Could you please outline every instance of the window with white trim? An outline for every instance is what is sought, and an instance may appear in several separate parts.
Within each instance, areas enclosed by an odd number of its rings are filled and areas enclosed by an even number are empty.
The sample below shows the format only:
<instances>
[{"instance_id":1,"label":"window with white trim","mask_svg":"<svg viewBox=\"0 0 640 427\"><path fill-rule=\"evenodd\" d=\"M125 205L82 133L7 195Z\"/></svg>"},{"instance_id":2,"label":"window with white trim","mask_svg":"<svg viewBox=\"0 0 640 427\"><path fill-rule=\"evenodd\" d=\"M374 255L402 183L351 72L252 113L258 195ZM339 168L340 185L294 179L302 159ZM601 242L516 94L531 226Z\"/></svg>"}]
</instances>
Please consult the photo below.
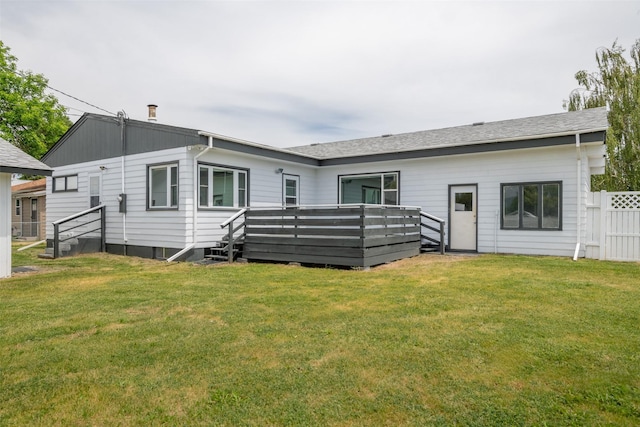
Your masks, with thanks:
<instances>
[{"instance_id":1,"label":"window with white trim","mask_svg":"<svg viewBox=\"0 0 640 427\"><path fill-rule=\"evenodd\" d=\"M340 194L339 199L341 204L374 204L395 205L399 205L399 172L391 172L387 173L383 173L339 176L339 184Z\"/></svg>"},{"instance_id":2,"label":"window with white trim","mask_svg":"<svg viewBox=\"0 0 640 427\"><path fill-rule=\"evenodd\" d=\"M89 175L89 207L92 208L97 206L100 204L101 184L101 175Z\"/></svg>"},{"instance_id":3,"label":"window with white trim","mask_svg":"<svg viewBox=\"0 0 640 427\"><path fill-rule=\"evenodd\" d=\"M56 177L53 177L53 192L57 192L78 191L78 178L77 173L76 175L72 175Z\"/></svg>"},{"instance_id":4,"label":"window with white trim","mask_svg":"<svg viewBox=\"0 0 640 427\"><path fill-rule=\"evenodd\" d=\"M248 206L247 193L248 171L244 170L205 164L199 164L198 184L199 192L199 206L204 208L219 207L235 207L242 208Z\"/></svg>"},{"instance_id":5,"label":"window with white trim","mask_svg":"<svg viewBox=\"0 0 640 427\"><path fill-rule=\"evenodd\" d=\"M535 182L533 183L519 183L501 184L502 216L502 229L550 230L562 230L562 216L561 212L562 200L562 182Z\"/></svg>"},{"instance_id":6,"label":"window with white trim","mask_svg":"<svg viewBox=\"0 0 640 427\"><path fill-rule=\"evenodd\" d=\"M21 200L20 198L16 198L15 201L15 216L21 216Z\"/></svg>"},{"instance_id":7,"label":"window with white trim","mask_svg":"<svg viewBox=\"0 0 640 427\"><path fill-rule=\"evenodd\" d=\"M172 163L170 164L156 165L148 166L148 209L178 209L178 163Z\"/></svg>"}]
</instances>

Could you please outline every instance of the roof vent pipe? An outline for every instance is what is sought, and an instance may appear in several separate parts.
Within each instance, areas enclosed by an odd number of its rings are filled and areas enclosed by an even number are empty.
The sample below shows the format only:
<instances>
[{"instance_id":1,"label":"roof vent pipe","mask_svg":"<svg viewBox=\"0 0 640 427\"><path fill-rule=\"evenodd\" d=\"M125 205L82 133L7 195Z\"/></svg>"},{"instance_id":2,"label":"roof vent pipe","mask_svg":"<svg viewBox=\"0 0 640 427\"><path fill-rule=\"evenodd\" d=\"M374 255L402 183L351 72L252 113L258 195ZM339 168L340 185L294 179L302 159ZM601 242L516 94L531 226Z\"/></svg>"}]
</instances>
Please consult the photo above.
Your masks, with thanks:
<instances>
[{"instance_id":1,"label":"roof vent pipe","mask_svg":"<svg viewBox=\"0 0 640 427\"><path fill-rule=\"evenodd\" d=\"M157 106L158 105L153 104L149 104L148 106L147 104L148 110L148 121L151 122L156 122L157 120L156 114Z\"/></svg>"}]
</instances>

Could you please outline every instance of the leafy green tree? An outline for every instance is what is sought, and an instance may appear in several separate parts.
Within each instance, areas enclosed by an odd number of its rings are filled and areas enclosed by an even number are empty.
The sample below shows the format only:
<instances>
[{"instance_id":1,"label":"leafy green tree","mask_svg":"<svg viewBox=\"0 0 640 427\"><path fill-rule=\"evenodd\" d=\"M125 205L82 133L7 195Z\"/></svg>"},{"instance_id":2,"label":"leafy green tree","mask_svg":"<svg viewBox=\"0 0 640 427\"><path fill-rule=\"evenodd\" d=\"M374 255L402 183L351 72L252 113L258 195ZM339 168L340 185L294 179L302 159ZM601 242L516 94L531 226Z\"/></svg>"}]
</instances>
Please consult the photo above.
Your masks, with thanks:
<instances>
[{"instance_id":1,"label":"leafy green tree","mask_svg":"<svg viewBox=\"0 0 640 427\"><path fill-rule=\"evenodd\" d=\"M598 72L579 71L575 77L581 87L572 92L568 101L565 101L565 108L572 111L603 106L608 106L609 127L606 140L607 158L605 175L595 178L592 184L593 190L624 191L640 191L640 38L631 47L629 62L624 55L625 50L615 41L611 48L599 48L596 53Z\"/></svg>"},{"instance_id":2,"label":"leafy green tree","mask_svg":"<svg viewBox=\"0 0 640 427\"><path fill-rule=\"evenodd\" d=\"M53 95L46 93L48 81L43 75L17 69L17 58L10 54L10 49L0 40L0 137L12 143L34 157L39 159L64 133L71 126L71 122L66 115L66 110Z\"/></svg>"}]
</instances>

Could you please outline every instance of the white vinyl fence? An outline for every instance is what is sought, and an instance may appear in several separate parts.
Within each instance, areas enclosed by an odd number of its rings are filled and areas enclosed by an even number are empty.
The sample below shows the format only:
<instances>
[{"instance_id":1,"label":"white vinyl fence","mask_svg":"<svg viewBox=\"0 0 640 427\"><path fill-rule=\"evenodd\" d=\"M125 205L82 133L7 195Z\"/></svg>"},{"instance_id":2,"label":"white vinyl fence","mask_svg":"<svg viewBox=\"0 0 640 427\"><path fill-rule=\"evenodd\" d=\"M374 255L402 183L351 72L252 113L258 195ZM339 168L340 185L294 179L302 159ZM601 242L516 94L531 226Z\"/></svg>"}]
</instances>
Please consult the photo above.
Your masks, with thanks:
<instances>
[{"instance_id":1,"label":"white vinyl fence","mask_svg":"<svg viewBox=\"0 0 640 427\"><path fill-rule=\"evenodd\" d=\"M607 192L603 191L588 194L587 215L586 257L603 260L630 261L640 261L640 192Z\"/></svg>"}]
</instances>

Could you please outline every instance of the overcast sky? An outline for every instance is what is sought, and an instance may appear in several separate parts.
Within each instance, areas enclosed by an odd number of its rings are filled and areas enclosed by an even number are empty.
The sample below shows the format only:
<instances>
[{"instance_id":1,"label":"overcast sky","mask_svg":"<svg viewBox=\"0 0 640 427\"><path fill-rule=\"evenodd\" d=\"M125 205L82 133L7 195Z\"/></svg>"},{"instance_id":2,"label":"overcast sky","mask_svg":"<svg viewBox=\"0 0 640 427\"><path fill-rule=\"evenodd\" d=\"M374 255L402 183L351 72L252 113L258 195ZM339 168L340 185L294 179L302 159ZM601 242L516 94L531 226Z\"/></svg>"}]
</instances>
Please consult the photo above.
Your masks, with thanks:
<instances>
[{"instance_id":1,"label":"overcast sky","mask_svg":"<svg viewBox=\"0 0 640 427\"><path fill-rule=\"evenodd\" d=\"M18 59L18 68L44 74L52 87L111 112L124 111L130 118L146 120L148 103L158 104L158 122L198 129L281 147L398 133L562 112L562 102L577 85L573 74L580 69L596 70L595 52L598 47L611 45L616 39L628 50L640 34L640 1L511 1L507 2L365 1L151 1L0 0L0 38ZM55 92L76 120L82 112L104 112Z\"/></svg>"}]
</instances>

